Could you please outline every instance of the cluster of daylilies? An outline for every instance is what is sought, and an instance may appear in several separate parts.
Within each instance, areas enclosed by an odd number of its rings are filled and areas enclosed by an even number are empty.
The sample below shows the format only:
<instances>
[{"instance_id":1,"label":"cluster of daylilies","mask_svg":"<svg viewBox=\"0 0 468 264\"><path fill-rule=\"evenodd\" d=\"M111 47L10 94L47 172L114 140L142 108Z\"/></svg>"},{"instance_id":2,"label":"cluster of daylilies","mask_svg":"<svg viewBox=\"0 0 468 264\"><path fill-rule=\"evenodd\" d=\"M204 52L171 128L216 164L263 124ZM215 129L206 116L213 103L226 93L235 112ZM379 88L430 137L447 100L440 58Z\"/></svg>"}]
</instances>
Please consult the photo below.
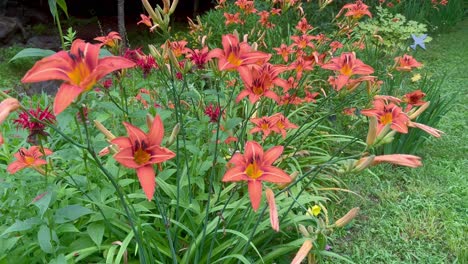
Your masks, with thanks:
<instances>
[{"instance_id":1,"label":"cluster of daylilies","mask_svg":"<svg viewBox=\"0 0 468 264\"><path fill-rule=\"evenodd\" d=\"M222 35L222 48L209 49L205 37L201 42L201 47L190 49L186 40L168 41L159 48L150 45L150 54L144 54L140 49L120 51L120 35L116 32L94 39L100 43L94 44L78 39L73 42L69 51L60 51L37 62L22 78L23 83L57 80L63 81L55 97L52 109L53 113L47 108L26 109L18 100L2 94L6 98L0 104L0 124L10 114L18 109L22 110L15 122L19 127L29 130L32 143L36 135L47 136L43 129L56 122L55 116L60 114L98 86L102 89L109 89L126 77L130 68L140 69L144 78L156 71L174 72L176 79L182 80L186 76L202 69L227 74L233 78L228 85L233 90L239 82L242 88L235 96L235 103L245 103L256 110L249 120L252 126L248 133L255 135L261 134L261 140L246 140L241 152L232 153L222 182L246 181L252 209L256 212L261 204L264 181L283 186L293 182L295 177L275 165L284 152L284 146L274 146L265 150L261 143L277 134L286 139L289 130L298 129L303 124L294 124L281 112L263 116L259 105L267 100L271 105L284 106L313 104L319 95L326 97L328 93L323 89L315 89L306 82L309 73L319 68L330 74L326 85L336 92L353 92L363 83L367 84L367 92L371 94L377 92L381 84L376 76L372 76L374 69L356 57L354 52L341 51L344 46L340 41L331 39L323 34L312 35L313 28L303 16L296 26L296 35L291 36L292 45L283 44L273 49L276 54L261 51L263 40L249 44L247 35L241 39L237 33ZM148 200L152 200L156 188L154 164L160 164L175 157L176 153L163 145L164 127L160 115L147 119L149 131L145 132L131 123L123 122L128 136L116 137L101 124L96 122L97 128L104 133L109 144L100 154L114 153L113 158L123 166L135 170L141 186ZM361 110L361 114L369 118L369 129L366 142L369 149L391 141L396 133L408 133L408 127L419 128L436 137L440 137L442 131L414 121L430 104L423 99L425 95L420 89L400 98L383 95L374 96L372 108ZM273 8L269 11L256 11L254 1L238 0L234 3L241 11L233 14L225 13L226 25L243 23L241 16L258 14L260 23L267 29L275 26L267 19L291 7L301 11L300 1L273 1ZM29 167L44 175L45 158L53 151L37 144L27 149L23 147L14 155L16 159L6 168L10 174ZM376 164L384 162L411 167L421 166L420 158L415 156L394 154L381 156L367 155L342 164L345 171L357 172ZM150 16L142 15L142 22L153 31L157 28L168 30L168 20L178 2L163 1L164 7L152 8L147 1L142 1ZM351 32L351 26L364 16L372 17L367 5L358 0L354 3L346 4L336 17L343 17L340 27L345 35ZM274 187L268 187L266 193L273 230L280 231ZM394 70L407 72L423 66L408 54L395 58ZM309 253L312 247L313 237L308 229L302 226L300 232L307 238L292 263L300 263ZM225 115L223 105L211 104L203 109L212 123L219 123ZM133 98L146 108L159 106L157 102L149 102L143 98L155 99L151 90L140 89L140 93ZM335 221L334 227L341 227L353 219L359 210L355 208L341 219ZM99 57L99 51L104 45L117 56ZM320 212L320 206L316 206L311 211L316 217ZM219 0L217 8L222 9L227 3ZM332 1L320 1L322 7ZM275 59L286 64L273 64ZM232 143L239 140L234 137L230 137ZM113 72L113 79L105 77Z\"/></svg>"}]
</instances>

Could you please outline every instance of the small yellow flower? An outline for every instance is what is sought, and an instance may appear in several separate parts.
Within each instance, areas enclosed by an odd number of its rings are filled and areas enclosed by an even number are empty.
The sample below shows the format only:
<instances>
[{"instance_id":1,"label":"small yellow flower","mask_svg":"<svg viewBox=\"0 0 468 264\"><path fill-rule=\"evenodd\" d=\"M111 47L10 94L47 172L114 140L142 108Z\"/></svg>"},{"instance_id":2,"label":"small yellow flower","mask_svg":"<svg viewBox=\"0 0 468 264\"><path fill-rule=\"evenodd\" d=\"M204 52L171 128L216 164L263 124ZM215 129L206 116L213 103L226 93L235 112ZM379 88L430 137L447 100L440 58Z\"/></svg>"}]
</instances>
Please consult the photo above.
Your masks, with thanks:
<instances>
[{"instance_id":1,"label":"small yellow flower","mask_svg":"<svg viewBox=\"0 0 468 264\"><path fill-rule=\"evenodd\" d=\"M308 209L307 214L311 216L318 216L321 212L321 207L317 205L312 206L314 207Z\"/></svg>"},{"instance_id":2,"label":"small yellow flower","mask_svg":"<svg viewBox=\"0 0 468 264\"><path fill-rule=\"evenodd\" d=\"M412 82L416 82L420 80L422 78L421 75L422 74L417 73L419 74L414 74L412 78L411 79Z\"/></svg>"}]
</instances>

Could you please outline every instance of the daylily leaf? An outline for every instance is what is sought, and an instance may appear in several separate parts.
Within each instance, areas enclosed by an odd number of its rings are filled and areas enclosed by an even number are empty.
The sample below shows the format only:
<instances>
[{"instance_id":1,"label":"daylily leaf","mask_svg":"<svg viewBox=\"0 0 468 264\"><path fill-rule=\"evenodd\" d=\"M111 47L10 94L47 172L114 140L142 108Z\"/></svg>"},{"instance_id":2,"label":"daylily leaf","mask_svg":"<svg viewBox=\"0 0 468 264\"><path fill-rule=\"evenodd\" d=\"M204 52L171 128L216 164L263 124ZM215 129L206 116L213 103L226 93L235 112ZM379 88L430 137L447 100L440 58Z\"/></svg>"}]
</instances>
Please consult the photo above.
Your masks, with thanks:
<instances>
[{"instance_id":1,"label":"daylily leaf","mask_svg":"<svg viewBox=\"0 0 468 264\"><path fill-rule=\"evenodd\" d=\"M52 192L49 191L44 194L45 195L41 197L36 201L32 203L39 209L39 214L42 220L44 214L49 207L50 203L52 199Z\"/></svg>"},{"instance_id":2,"label":"daylily leaf","mask_svg":"<svg viewBox=\"0 0 468 264\"><path fill-rule=\"evenodd\" d=\"M56 251L56 247L55 249L52 243L53 240L57 245L59 241L55 231L54 230L50 230L46 225L42 225L39 230L38 233L38 237L39 245L44 252L48 253L52 253Z\"/></svg>"},{"instance_id":3,"label":"daylily leaf","mask_svg":"<svg viewBox=\"0 0 468 264\"><path fill-rule=\"evenodd\" d=\"M52 50L36 48L25 48L19 52L12 58L8 61L11 62L20 58L37 57L46 57L55 54L56 52Z\"/></svg>"}]
</instances>

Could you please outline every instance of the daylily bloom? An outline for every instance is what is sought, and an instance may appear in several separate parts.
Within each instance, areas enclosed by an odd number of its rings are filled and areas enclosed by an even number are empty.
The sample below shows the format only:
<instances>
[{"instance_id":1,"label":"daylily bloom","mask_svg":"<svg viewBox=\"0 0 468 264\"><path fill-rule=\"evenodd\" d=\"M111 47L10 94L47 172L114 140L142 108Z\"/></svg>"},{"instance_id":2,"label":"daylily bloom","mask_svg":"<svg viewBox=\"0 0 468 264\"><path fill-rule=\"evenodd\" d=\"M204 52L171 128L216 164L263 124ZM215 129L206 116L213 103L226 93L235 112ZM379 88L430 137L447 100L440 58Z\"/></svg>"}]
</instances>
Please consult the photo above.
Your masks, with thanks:
<instances>
[{"instance_id":1,"label":"daylily bloom","mask_svg":"<svg viewBox=\"0 0 468 264\"><path fill-rule=\"evenodd\" d=\"M271 132L274 132L275 128L275 124L271 118L266 116L265 117L257 118L251 118L250 121L251 122L257 126L253 128L248 132L252 134L254 133L261 132L263 133L262 140L266 140L264 139L269 136Z\"/></svg>"},{"instance_id":2,"label":"daylily bloom","mask_svg":"<svg viewBox=\"0 0 468 264\"><path fill-rule=\"evenodd\" d=\"M283 66L273 65L266 63L261 68L257 67L243 67L238 69L240 74L240 76L244 83L244 89L239 94L236 99L236 102L238 102L248 95L249 99L252 104L256 102L263 96L268 97L279 103L279 96L270 89L275 85L286 87L287 83L286 81L278 77L278 75L286 70L287 68Z\"/></svg>"},{"instance_id":3,"label":"daylily bloom","mask_svg":"<svg viewBox=\"0 0 468 264\"><path fill-rule=\"evenodd\" d=\"M275 26L275 25L270 22L269 19L270 13L267 11L262 11L257 14L261 17L260 18L259 21L261 25L265 27L266 28L271 28Z\"/></svg>"},{"instance_id":4,"label":"daylily bloom","mask_svg":"<svg viewBox=\"0 0 468 264\"><path fill-rule=\"evenodd\" d=\"M14 98L7 98L0 102L0 125L4 122L10 113L16 111L19 107L20 109L20 104L18 100ZM3 137L0 130L0 144L1 146L4 142Z\"/></svg>"},{"instance_id":5,"label":"daylily bloom","mask_svg":"<svg viewBox=\"0 0 468 264\"><path fill-rule=\"evenodd\" d=\"M368 116L373 116L377 117L378 121L377 135L379 135L382 130L386 125L390 125L390 128L401 133L407 133L408 129L407 124L409 120L408 116L403 112L401 108L393 103L388 103L384 100L378 99L373 101L374 109L367 109L361 110L361 114Z\"/></svg>"},{"instance_id":6,"label":"daylily bloom","mask_svg":"<svg viewBox=\"0 0 468 264\"><path fill-rule=\"evenodd\" d=\"M290 46L285 45L287 44L280 44L282 45L278 48L273 48L277 53L277 54L281 56L285 62L288 62L289 56L289 55L293 53L293 48Z\"/></svg>"},{"instance_id":7,"label":"daylily bloom","mask_svg":"<svg viewBox=\"0 0 468 264\"><path fill-rule=\"evenodd\" d=\"M373 68L363 63L361 60L357 59L354 53L345 52L339 57L332 58L328 63L322 65L322 68L339 72L338 79L337 77L336 82L337 90L340 90L343 86L347 84L351 76L358 74L366 75L371 74L375 71Z\"/></svg>"},{"instance_id":8,"label":"daylily bloom","mask_svg":"<svg viewBox=\"0 0 468 264\"><path fill-rule=\"evenodd\" d=\"M439 138L444 132L442 131L426 125L424 124L423 124L410 121L406 124L410 127L414 127L418 128L435 137Z\"/></svg>"},{"instance_id":9,"label":"daylily bloom","mask_svg":"<svg viewBox=\"0 0 468 264\"><path fill-rule=\"evenodd\" d=\"M298 57L289 67L290 70L292 70L296 71L296 78L297 80L301 79L302 75L304 71L309 71L313 70L314 64L315 66L315 61L309 60L307 60L302 57Z\"/></svg>"},{"instance_id":10,"label":"daylily bloom","mask_svg":"<svg viewBox=\"0 0 468 264\"><path fill-rule=\"evenodd\" d=\"M289 183L291 180L290 176L280 169L272 165L274 161L276 161L283 152L283 146L275 146L265 152L261 146L256 141L247 141L244 150L244 154L236 153L228 163L233 166L227 170L222 180L223 182L242 181L247 181L250 200L254 211L258 210L262 197L262 181L266 181L274 183Z\"/></svg>"},{"instance_id":11,"label":"daylily bloom","mask_svg":"<svg viewBox=\"0 0 468 264\"><path fill-rule=\"evenodd\" d=\"M123 122L128 134L128 137L119 137L111 140L111 143L117 145L120 149L118 153L114 155L114 159L125 167L135 169L142 188L148 200L152 199L156 185L153 164L161 163L175 157L175 153L166 148L160 146L164 135L164 128L161 118L157 115L152 122L150 130L147 134L140 129L127 122Z\"/></svg>"},{"instance_id":12,"label":"daylily bloom","mask_svg":"<svg viewBox=\"0 0 468 264\"><path fill-rule=\"evenodd\" d=\"M270 59L271 55L266 53L257 51L253 51L249 44L245 42L240 42L236 36L232 34L222 35L222 42L223 50L217 48L210 51L208 55L208 59L215 58L219 59L218 63L218 67L220 71L227 70L232 70L237 69L242 66L245 66L250 64L263 63Z\"/></svg>"},{"instance_id":13,"label":"daylily bloom","mask_svg":"<svg viewBox=\"0 0 468 264\"><path fill-rule=\"evenodd\" d=\"M41 151L40 146L33 146L28 149L24 148L20 148L18 152L13 155L17 160L12 163L8 165L7 170L11 175L25 168L31 167L41 172L39 166L47 164L47 160L41 159L44 155L49 155L53 153L50 149L45 148Z\"/></svg>"},{"instance_id":14,"label":"daylily bloom","mask_svg":"<svg viewBox=\"0 0 468 264\"><path fill-rule=\"evenodd\" d=\"M405 54L401 57L396 57L395 60L396 64L397 62L396 70L399 71L405 71L409 72L410 71L414 68L418 68L422 66L422 64L415 60L412 56Z\"/></svg>"},{"instance_id":15,"label":"daylily bloom","mask_svg":"<svg viewBox=\"0 0 468 264\"><path fill-rule=\"evenodd\" d=\"M237 0L235 3L240 9L244 11L244 13L248 14L252 14L257 12L257 11L254 7L254 1L242 0Z\"/></svg>"},{"instance_id":16,"label":"daylily bloom","mask_svg":"<svg viewBox=\"0 0 468 264\"><path fill-rule=\"evenodd\" d=\"M334 41L329 44L329 45L331 49L332 52L334 52L338 49L343 47L343 44L341 42L337 41Z\"/></svg>"},{"instance_id":17,"label":"daylily bloom","mask_svg":"<svg viewBox=\"0 0 468 264\"><path fill-rule=\"evenodd\" d=\"M304 16L298 23L295 28L301 32L303 33L301 34L306 34L307 32L308 31L313 29L313 27L309 24L308 23L306 18Z\"/></svg>"},{"instance_id":18,"label":"daylily bloom","mask_svg":"<svg viewBox=\"0 0 468 264\"><path fill-rule=\"evenodd\" d=\"M150 28L150 32L152 32L156 26L155 24L154 26L151 20L151 17L149 17L143 14L140 14L141 20L136 24L138 25L142 23Z\"/></svg>"},{"instance_id":19,"label":"daylily bloom","mask_svg":"<svg viewBox=\"0 0 468 264\"><path fill-rule=\"evenodd\" d=\"M189 52L190 48L186 48L186 46L188 43L187 41L183 40L179 41L169 41L169 47L172 51L175 57L177 58ZM164 45L161 45L161 48L165 49L166 44L162 44Z\"/></svg>"},{"instance_id":20,"label":"daylily bloom","mask_svg":"<svg viewBox=\"0 0 468 264\"><path fill-rule=\"evenodd\" d=\"M337 16L338 17L346 10L345 16L347 17L351 16L354 19L359 19L363 16L366 15L370 17L372 17L372 15L368 9L368 6L364 4L361 0L357 0L354 4L348 4L344 5L342 9L340 11Z\"/></svg>"},{"instance_id":21,"label":"daylily bloom","mask_svg":"<svg viewBox=\"0 0 468 264\"><path fill-rule=\"evenodd\" d=\"M114 56L105 57L100 59L99 56L100 44L94 44L86 43L80 39L73 41L70 52L62 51L36 62L32 69L28 71L21 81L24 83L37 82L49 80L61 80L65 81L60 87L55 98L53 108L55 116L59 114L69 106L80 94L93 88L96 82L111 72L122 69L134 67L135 63L122 57Z\"/></svg>"},{"instance_id":22,"label":"daylily bloom","mask_svg":"<svg viewBox=\"0 0 468 264\"><path fill-rule=\"evenodd\" d=\"M304 35L296 36L295 35L290 37L293 41L294 43L290 46L294 47L295 46L299 49L305 49L306 47L310 47L314 49L315 47L313 43L310 41L314 39L314 37L306 34L302 34Z\"/></svg>"},{"instance_id":23,"label":"daylily bloom","mask_svg":"<svg viewBox=\"0 0 468 264\"><path fill-rule=\"evenodd\" d=\"M112 31L107 36L103 36L94 38L94 40L98 41L109 47L113 48L113 47L117 46L118 42L118 41L122 40L121 37L118 32Z\"/></svg>"},{"instance_id":24,"label":"daylily bloom","mask_svg":"<svg viewBox=\"0 0 468 264\"><path fill-rule=\"evenodd\" d=\"M408 105L406 109L406 113L407 112L414 106L420 106L426 103L427 102L422 99L427 95L425 93L420 90L417 90L410 93L408 93L403 96L403 102L407 103Z\"/></svg>"},{"instance_id":25,"label":"daylily bloom","mask_svg":"<svg viewBox=\"0 0 468 264\"><path fill-rule=\"evenodd\" d=\"M274 192L269 188L267 188L266 191L266 196L269 208L270 218L270 222L273 230L274 230L277 232L279 232L279 226L278 213L276 205Z\"/></svg>"},{"instance_id":26,"label":"daylily bloom","mask_svg":"<svg viewBox=\"0 0 468 264\"><path fill-rule=\"evenodd\" d=\"M402 154L391 154L389 155L385 155L375 156L373 160L372 165L375 165L381 163L389 163L397 165L410 167L415 168L421 166L422 166L421 159L420 157L412 155Z\"/></svg>"},{"instance_id":27,"label":"daylily bloom","mask_svg":"<svg viewBox=\"0 0 468 264\"><path fill-rule=\"evenodd\" d=\"M276 132L281 134L283 138L286 138L286 130L289 129L293 129L298 128L298 126L290 122L289 121L284 115L280 113L277 113L272 116L271 117L271 118L274 123L275 124L274 129Z\"/></svg>"}]
</instances>

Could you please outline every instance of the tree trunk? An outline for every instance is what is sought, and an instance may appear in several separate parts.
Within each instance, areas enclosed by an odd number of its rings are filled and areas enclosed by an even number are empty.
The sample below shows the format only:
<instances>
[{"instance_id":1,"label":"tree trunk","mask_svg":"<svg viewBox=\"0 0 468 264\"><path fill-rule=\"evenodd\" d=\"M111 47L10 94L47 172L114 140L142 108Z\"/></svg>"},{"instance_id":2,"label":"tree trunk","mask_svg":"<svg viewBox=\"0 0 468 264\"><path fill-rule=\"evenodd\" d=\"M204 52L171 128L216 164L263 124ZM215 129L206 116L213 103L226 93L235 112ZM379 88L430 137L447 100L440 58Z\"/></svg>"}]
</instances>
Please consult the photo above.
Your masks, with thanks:
<instances>
[{"instance_id":1,"label":"tree trunk","mask_svg":"<svg viewBox=\"0 0 468 264\"><path fill-rule=\"evenodd\" d=\"M127 40L127 36L125 24L125 15L124 6L125 0L118 0L118 27L119 33L122 39L122 47L125 48L128 46Z\"/></svg>"}]
</instances>

